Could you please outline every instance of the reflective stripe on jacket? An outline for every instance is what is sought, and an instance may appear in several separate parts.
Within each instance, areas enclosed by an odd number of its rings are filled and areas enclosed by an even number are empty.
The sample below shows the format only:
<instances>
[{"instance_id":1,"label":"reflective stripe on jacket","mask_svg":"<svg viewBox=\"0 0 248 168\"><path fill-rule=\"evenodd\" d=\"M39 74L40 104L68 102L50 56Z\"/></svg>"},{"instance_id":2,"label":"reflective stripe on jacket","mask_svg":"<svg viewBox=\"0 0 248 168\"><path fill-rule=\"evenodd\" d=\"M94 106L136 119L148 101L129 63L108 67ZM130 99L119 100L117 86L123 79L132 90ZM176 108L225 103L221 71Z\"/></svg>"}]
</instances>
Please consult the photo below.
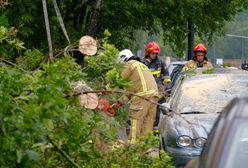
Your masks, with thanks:
<instances>
[{"instance_id":1,"label":"reflective stripe on jacket","mask_svg":"<svg viewBox=\"0 0 248 168\"><path fill-rule=\"evenodd\" d=\"M142 61L142 63L144 63L150 70L155 78L155 79L157 83L157 84L162 85L163 83L163 79L164 81L165 76L169 76L168 70L166 69L166 65L163 61L163 60L157 57L158 58L154 59L151 60L145 57Z\"/></svg>"},{"instance_id":2,"label":"reflective stripe on jacket","mask_svg":"<svg viewBox=\"0 0 248 168\"><path fill-rule=\"evenodd\" d=\"M184 71L188 69L200 67L201 66L197 66L199 65L198 61L190 60L186 62L184 66L183 71ZM202 62L202 67L211 68L214 66L208 61L204 60L203 64Z\"/></svg>"},{"instance_id":3,"label":"reflective stripe on jacket","mask_svg":"<svg viewBox=\"0 0 248 168\"><path fill-rule=\"evenodd\" d=\"M132 86L128 88L127 87L127 91L134 93L141 96L144 96L148 95L153 96L158 96L158 88L155 80L152 74L148 68L147 66L140 62L135 60L130 60L125 64L125 68L123 72L122 71L122 76L127 78L132 82Z\"/></svg>"}]
</instances>

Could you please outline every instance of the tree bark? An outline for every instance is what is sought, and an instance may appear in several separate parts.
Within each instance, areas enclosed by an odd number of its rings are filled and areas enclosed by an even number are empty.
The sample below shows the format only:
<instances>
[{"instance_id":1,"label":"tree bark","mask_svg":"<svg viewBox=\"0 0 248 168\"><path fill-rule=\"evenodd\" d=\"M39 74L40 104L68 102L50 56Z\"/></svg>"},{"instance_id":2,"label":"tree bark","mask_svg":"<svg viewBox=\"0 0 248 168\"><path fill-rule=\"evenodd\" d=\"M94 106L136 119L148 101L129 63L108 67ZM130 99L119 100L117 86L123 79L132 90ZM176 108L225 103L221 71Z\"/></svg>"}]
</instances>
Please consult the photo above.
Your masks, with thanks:
<instances>
[{"instance_id":1,"label":"tree bark","mask_svg":"<svg viewBox=\"0 0 248 168\"><path fill-rule=\"evenodd\" d=\"M96 0L95 3L95 7L93 12L90 18L88 29L87 35L94 37L95 35L97 24L98 19L100 12L101 0Z\"/></svg>"},{"instance_id":2,"label":"tree bark","mask_svg":"<svg viewBox=\"0 0 248 168\"><path fill-rule=\"evenodd\" d=\"M54 59L53 54L52 44L51 35L49 21L47 8L47 4L46 0L42 0L43 10L44 15L45 23L46 30L48 43L49 51L49 59L52 60Z\"/></svg>"},{"instance_id":3,"label":"tree bark","mask_svg":"<svg viewBox=\"0 0 248 168\"><path fill-rule=\"evenodd\" d=\"M191 60L193 58L194 52L193 53L194 47L194 23L192 18L191 17L188 21L188 32L189 30L188 35L188 51L187 60Z\"/></svg>"}]
</instances>

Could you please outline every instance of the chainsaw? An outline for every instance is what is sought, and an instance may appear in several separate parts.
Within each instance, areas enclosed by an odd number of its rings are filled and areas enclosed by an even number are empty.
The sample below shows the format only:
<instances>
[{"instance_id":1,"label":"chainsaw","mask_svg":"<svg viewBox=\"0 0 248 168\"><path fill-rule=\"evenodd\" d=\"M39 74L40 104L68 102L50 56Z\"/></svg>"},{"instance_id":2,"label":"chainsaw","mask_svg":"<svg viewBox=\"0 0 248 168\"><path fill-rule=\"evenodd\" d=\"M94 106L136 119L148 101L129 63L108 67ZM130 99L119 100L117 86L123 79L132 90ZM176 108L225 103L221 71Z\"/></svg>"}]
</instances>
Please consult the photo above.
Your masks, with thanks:
<instances>
[{"instance_id":1,"label":"chainsaw","mask_svg":"<svg viewBox=\"0 0 248 168\"><path fill-rule=\"evenodd\" d=\"M110 104L109 100L105 98L99 98L97 107L96 108L96 109L109 116L113 117L116 115L116 111L123 105L118 101L116 104L110 105Z\"/></svg>"}]
</instances>

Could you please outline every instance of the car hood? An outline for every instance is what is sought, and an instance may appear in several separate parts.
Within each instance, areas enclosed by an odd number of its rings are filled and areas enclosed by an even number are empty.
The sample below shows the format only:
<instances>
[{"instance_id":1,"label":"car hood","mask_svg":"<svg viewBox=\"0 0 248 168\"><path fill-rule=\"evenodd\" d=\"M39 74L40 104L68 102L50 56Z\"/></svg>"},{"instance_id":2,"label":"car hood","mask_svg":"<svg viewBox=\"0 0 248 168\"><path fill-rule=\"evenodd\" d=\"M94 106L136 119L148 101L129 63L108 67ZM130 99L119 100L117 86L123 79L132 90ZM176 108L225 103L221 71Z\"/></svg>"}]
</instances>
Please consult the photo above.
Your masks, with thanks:
<instances>
[{"instance_id":1,"label":"car hood","mask_svg":"<svg viewBox=\"0 0 248 168\"><path fill-rule=\"evenodd\" d=\"M215 114L191 114L175 115L175 114L169 119L168 123L176 135L187 135L193 138L195 138L202 137L207 138L207 136L213 126L215 121L219 114L217 113L213 113Z\"/></svg>"}]
</instances>

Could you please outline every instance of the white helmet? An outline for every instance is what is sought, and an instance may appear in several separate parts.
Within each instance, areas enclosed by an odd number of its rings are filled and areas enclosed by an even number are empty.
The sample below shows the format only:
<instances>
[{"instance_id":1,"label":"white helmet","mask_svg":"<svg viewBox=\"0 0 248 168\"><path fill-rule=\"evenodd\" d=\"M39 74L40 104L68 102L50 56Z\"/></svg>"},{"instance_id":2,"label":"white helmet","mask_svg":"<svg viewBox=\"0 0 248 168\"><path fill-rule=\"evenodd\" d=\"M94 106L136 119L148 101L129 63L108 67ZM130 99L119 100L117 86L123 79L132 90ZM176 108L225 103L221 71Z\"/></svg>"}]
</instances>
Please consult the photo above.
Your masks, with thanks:
<instances>
[{"instance_id":1,"label":"white helmet","mask_svg":"<svg viewBox=\"0 0 248 168\"><path fill-rule=\"evenodd\" d=\"M125 49L123 50L119 53L119 59L123 62L129 61L127 60L133 56L135 55L128 49Z\"/></svg>"}]
</instances>

